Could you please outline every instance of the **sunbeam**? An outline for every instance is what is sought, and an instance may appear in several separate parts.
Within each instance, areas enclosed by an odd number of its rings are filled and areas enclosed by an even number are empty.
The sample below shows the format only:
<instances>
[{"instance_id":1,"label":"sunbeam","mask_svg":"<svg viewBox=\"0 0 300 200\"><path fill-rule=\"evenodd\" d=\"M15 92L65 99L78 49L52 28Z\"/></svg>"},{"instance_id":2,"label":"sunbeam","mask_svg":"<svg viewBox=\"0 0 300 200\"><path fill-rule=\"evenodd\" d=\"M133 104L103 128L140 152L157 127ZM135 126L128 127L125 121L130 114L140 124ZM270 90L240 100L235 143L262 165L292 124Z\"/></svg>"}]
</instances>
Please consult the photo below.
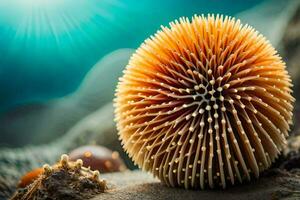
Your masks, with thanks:
<instances>
[{"instance_id":1,"label":"sunbeam","mask_svg":"<svg viewBox=\"0 0 300 200\"><path fill-rule=\"evenodd\" d=\"M142 1L126 0L21 0L0 0L0 87L0 114L7 110L20 104L25 104L29 102L44 102L50 99L63 96L75 90L89 69L102 57L108 53L120 48L135 48L147 37L162 24L166 25L172 19L192 13L206 13L212 10L234 14L238 11L246 8L251 3L236 3L229 11L225 9L228 2L235 1L230 0L224 2L206 1L178 1L166 0L161 2L148 0Z\"/></svg>"}]
</instances>

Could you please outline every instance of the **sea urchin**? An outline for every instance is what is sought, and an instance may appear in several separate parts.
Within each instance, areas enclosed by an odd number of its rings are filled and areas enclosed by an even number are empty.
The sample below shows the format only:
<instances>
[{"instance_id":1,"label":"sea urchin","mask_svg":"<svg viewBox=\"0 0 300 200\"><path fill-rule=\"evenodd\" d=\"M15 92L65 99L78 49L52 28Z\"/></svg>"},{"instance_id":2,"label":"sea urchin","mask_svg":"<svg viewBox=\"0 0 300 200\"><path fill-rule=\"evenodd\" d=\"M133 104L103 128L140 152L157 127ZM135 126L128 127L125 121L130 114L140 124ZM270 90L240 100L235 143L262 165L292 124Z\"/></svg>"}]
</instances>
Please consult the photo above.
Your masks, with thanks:
<instances>
[{"instance_id":1,"label":"sea urchin","mask_svg":"<svg viewBox=\"0 0 300 200\"><path fill-rule=\"evenodd\" d=\"M285 64L271 45L264 37L248 25L241 25L240 21L230 17L218 16L194 16L192 20L185 18L170 23L170 28L164 27L153 36L146 40L131 58L117 86L115 102L115 110L117 126L123 146L135 163L145 170L151 172L167 185L189 188L221 187L225 188L227 184L235 184L254 177L258 177L260 172L268 168L281 151L285 144L292 118L293 103L291 79L286 70Z\"/></svg>"}]
</instances>

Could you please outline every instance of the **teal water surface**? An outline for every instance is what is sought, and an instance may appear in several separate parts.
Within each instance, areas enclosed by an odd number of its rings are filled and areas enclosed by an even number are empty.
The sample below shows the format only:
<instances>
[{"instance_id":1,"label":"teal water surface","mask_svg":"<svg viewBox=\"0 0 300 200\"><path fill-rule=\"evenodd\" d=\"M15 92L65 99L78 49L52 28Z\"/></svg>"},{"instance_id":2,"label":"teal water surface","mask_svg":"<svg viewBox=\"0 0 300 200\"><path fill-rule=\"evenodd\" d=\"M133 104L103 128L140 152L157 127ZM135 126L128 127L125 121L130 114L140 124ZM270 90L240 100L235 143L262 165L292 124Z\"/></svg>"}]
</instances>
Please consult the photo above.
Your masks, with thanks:
<instances>
[{"instance_id":1,"label":"teal water surface","mask_svg":"<svg viewBox=\"0 0 300 200\"><path fill-rule=\"evenodd\" d=\"M28 103L44 102L54 98L63 96L75 90L78 86L89 69L101 58L108 53L118 48L137 48L143 40L156 31L160 25L167 25L169 21L185 16L190 17L195 14L218 13L232 15L252 7L262 1L256 0L197 0L183 1L169 0L161 1L147 0L141 1L125 0L21 0L0 0L0 113L21 104Z\"/></svg>"}]
</instances>

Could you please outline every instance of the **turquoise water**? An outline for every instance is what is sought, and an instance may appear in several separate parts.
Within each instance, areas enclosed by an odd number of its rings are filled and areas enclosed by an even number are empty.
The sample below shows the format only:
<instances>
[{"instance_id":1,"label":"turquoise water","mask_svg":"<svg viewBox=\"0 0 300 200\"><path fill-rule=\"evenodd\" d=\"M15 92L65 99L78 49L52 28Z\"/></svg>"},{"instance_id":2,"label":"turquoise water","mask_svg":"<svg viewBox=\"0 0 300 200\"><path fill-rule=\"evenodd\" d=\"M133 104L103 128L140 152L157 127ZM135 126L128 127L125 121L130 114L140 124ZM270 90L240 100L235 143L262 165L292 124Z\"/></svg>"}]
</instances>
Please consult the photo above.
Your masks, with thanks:
<instances>
[{"instance_id":1,"label":"turquoise water","mask_svg":"<svg viewBox=\"0 0 300 200\"><path fill-rule=\"evenodd\" d=\"M178 1L174 0L158 1L150 0L140 1L126 0L120 1L113 0L0 0L0 113L5 111L17 105L32 102L42 102L68 94L76 89L89 69L100 59L109 52L121 48L137 48L142 41L157 30L161 24L166 26L168 22L182 16L190 16L194 14L219 13L232 15L254 6L261 1L257 0L242 1L244 0L210 0Z\"/></svg>"}]
</instances>

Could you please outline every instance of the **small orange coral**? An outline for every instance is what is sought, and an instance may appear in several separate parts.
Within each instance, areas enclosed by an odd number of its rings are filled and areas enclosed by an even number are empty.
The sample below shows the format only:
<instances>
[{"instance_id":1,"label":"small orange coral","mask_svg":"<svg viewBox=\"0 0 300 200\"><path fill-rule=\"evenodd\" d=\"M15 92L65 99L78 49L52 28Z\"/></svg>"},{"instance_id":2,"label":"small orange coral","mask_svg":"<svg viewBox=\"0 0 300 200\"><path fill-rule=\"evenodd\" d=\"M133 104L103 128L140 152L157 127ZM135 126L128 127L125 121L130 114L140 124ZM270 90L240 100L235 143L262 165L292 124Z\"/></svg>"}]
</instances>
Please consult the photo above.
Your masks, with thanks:
<instances>
[{"instance_id":1,"label":"small orange coral","mask_svg":"<svg viewBox=\"0 0 300 200\"><path fill-rule=\"evenodd\" d=\"M21 178L18 184L19 189L20 188L24 188L29 185L40 176L43 172L43 168L37 168L27 173L23 176Z\"/></svg>"},{"instance_id":2,"label":"small orange coral","mask_svg":"<svg viewBox=\"0 0 300 200\"><path fill-rule=\"evenodd\" d=\"M115 103L115 110L117 126L123 146L135 163L145 170L150 171L162 181L171 186L179 186L187 188L204 188L208 185L211 189L217 186L225 188L227 184L233 184L245 180L250 180L251 176L258 177L260 172L268 168L280 152L286 143L286 139L291 122L294 99L291 95L291 80L286 70L285 64L274 49L264 37L248 25L242 26L240 21L233 18L219 16L195 16L190 22L186 17L170 23L170 28L164 27L153 36L146 40L131 58L117 87Z\"/></svg>"}]
</instances>

